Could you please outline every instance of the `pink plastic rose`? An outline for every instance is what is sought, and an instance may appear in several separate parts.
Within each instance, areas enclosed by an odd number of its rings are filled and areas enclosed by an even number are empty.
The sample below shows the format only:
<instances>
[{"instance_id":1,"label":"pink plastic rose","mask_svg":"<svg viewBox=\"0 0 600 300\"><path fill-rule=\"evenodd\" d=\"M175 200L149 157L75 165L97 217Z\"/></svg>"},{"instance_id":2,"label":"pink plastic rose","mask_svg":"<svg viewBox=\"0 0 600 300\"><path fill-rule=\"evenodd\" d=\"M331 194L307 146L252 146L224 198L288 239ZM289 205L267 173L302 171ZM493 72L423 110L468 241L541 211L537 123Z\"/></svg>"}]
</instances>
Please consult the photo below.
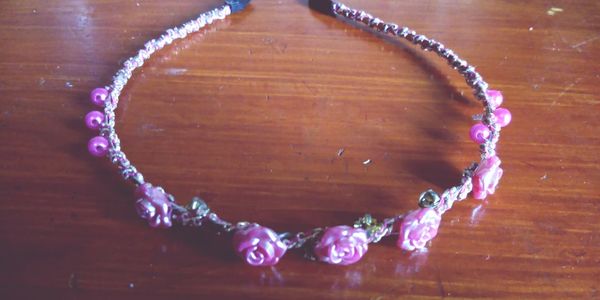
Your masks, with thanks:
<instances>
[{"instance_id":1,"label":"pink plastic rose","mask_svg":"<svg viewBox=\"0 0 600 300\"><path fill-rule=\"evenodd\" d=\"M404 217L400 226L400 235L396 245L402 249L410 251L422 249L424 248L427 242L434 238L437 234L441 219L441 215L432 208L423 208L416 210L409 213Z\"/></svg>"},{"instance_id":2,"label":"pink plastic rose","mask_svg":"<svg viewBox=\"0 0 600 300\"><path fill-rule=\"evenodd\" d=\"M276 233L270 229L257 224L253 224L245 228L237 230L233 238L233 243L234 249L238 255L244 259L247 263L253 266L271 266L276 264L285 253L287 249L286 245L282 242Z\"/></svg>"},{"instance_id":3,"label":"pink plastic rose","mask_svg":"<svg viewBox=\"0 0 600 300\"><path fill-rule=\"evenodd\" d=\"M500 168L501 160L496 156L492 156L482 161L475 171L473 178L473 195L475 199L485 199L489 194L493 194L501 178L504 170Z\"/></svg>"},{"instance_id":4,"label":"pink plastic rose","mask_svg":"<svg viewBox=\"0 0 600 300\"><path fill-rule=\"evenodd\" d=\"M330 264L349 265L355 263L361 259L368 249L368 241L366 231L360 228L355 228L348 226L335 226L337 227L328 228L314 248L314 253L319 260Z\"/></svg>"},{"instance_id":5,"label":"pink plastic rose","mask_svg":"<svg viewBox=\"0 0 600 300\"><path fill-rule=\"evenodd\" d=\"M171 204L163 190L159 188L155 187L148 183L146 183L139 186L136 190L136 196L138 199L136 202L136 210L139 216L147 221L150 226L156 228L167 228L172 226L171 216L172 214L172 209Z\"/></svg>"}]
</instances>

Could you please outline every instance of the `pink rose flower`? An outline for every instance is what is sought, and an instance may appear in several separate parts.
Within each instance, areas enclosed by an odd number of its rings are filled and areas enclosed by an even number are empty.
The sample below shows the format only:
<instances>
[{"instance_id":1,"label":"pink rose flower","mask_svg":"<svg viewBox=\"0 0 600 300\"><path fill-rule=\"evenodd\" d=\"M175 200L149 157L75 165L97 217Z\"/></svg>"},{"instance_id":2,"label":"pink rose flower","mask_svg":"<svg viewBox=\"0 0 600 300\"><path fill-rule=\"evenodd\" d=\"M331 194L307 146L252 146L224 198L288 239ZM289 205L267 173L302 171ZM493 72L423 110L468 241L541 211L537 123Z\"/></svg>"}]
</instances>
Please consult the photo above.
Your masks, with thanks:
<instances>
[{"instance_id":1,"label":"pink rose flower","mask_svg":"<svg viewBox=\"0 0 600 300\"><path fill-rule=\"evenodd\" d=\"M162 189L155 187L148 183L146 183L139 186L136 190L136 195L138 199L136 202L136 210L139 216L148 221L149 226L156 228L167 228L172 226L171 218L172 212L171 204L166 195Z\"/></svg>"},{"instance_id":2,"label":"pink rose flower","mask_svg":"<svg viewBox=\"0 0 600 300\"><path fill-rule=\"evenodd\" d=\"M366 231L360 228L355 228L348 226L335 226L337 227L328 228L314 248L314 254L320 261L332 264L347 265L355 263L361 259L368 249L368 241Z\"/></svg>"},{"instance_id":3,"label":"pink rose flower","mask_svg":"<svg viewBox=\"0 0 600 300\"><path fill-rule=\"evenodd\" d=\"M244 259L247 263L253 266L271 266L276 264L285 253L287 249L286 245L282 242L276 233L270 229L256 224L252 224L246 228L240 229L235 232L233 239L233 243L234 249L238 255Z\"/></svg>"},{"instance_id":4,"label":"pink rose flower","mask_svg":"<svg viewBox=\"0 0 600 300\"><path fill-rule=\"evenodd\" d=\"M423 208L416 210L409 213L404 217L400 226L400 236L396 245L402 249L410 251L422 249L424 248L427 242L434 238L437 234L441 219L441 215L432 208Z\"/></svg>"},{"instance_id":5,"label":"pink rose flower","mask_svg":"<svg viewBox=\"0 0 600 300\"><path fill-rule=\"evenodd\" d=\"M475 171L473 178L473 195L475 199L485 199L489 194L493 194L501 178L504 170L500 168L501 160L496 156L492 156L482 161Z\"/></svg>"}]
</instances>

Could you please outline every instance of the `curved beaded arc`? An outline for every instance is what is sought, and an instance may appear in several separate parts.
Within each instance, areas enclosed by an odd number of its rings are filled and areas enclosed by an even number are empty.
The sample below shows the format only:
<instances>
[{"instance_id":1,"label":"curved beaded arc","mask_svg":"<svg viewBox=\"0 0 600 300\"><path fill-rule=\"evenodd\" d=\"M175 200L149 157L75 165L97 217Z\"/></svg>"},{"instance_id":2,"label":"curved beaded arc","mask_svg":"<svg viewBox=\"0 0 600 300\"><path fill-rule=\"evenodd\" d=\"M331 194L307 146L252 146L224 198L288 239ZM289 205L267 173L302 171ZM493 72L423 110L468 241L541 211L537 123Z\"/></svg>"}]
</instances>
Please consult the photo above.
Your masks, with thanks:
<instances>
[{"instance_id":1,"label":"curved beaded arc","mask_svg":"<svg viewBox=\"0 0 600 300\"><path fill-rule=\"evenodd\" d=\"M494 113L498 105L491 96L492 90L488 91L488 85L474 68L442 44L408 28L385 22L363 11L350 8L343 4L327 0L322 0L319 7L330 5L332 10L325 13L339 16L362 23L376 31L404 38L426 51L432 51L444 59L463 76L477 98L483 102L485 112L478 117L489 132L480 144L481 162L473 164L465 169L460 185L449 188L440 197L431 190L425 193L436 200L422 203L436 203L431 207L420 204L422 208L408 213L394 216L378 222L367 214L354 224L354 228L347 226L338 226L330 228L316 228L307 232L277 234L272 230L253 223L245 222L231 223L222 219L197 197L187 206L177 205L173 196L145 181L143 176L127 158L121 148L120 141L115 129L115 113L121 92L132 76L135 69L139 68L157 51L177 40L198 31L205 26L243 9L250 0L226 0L226 4L204 13L178 27L169 29L158 38L146 42L136 55L126 60L123 67L114 75L112 84L102 89L95 89L92 94L92 102L104 106L103 121L99 130L100 134L90 150L96 156L107 154L112 163L116 164L123 177L134 182L138 187L136 191L138 213L154 227L171 227L171 220L185 226L201 226L205 221L209 221L225 232L234 232L234 241L238 253L252 265L270 265L276 263L286 250L317 245L313 253L309 257L330 263L348 264L356 262L368 249L367 244L377 242L384 237L396 233L400 235L399 246L406 250L422 249L426 243L436 235L442 214L452 207L453 203L465 199L476 183L480 200L493 192L503 170L499 168L500 161L496 156L495 148L499 139L500 127L510 122L510 113L504 109L501 119L504 124L498 124ZM280 249L276 258L268 249ZM97 119L103 113L97 112L92 115ZM353 253L353 257L346 257L347 253ZM482 191L481 182L485 185ZM93 129L97 126L87 126Z\"/></svg>"},{"instance_id":2,"label":"curved beaded arc","mask_svg":"<svg viewBox=\"0 0 600 300\"><path fill-rule=\"evenodd\" d=\"M171 44L175 40L184 38L188 35L198 31L207 25L211 24L216 20L220 20L231 14L231 10L229 5L222 5L222 6L201 14L198 18L187 22L180 26L166 30L166 32L158 38L150 40L144 44L144 48L140 49L136 55L126 60L122 69L118 70L113 79L112 84L106 87L110 92L110 101L106 101L104 109L105 121L100 132L102 136L106 137L110 144L109 157L114 164L121 170L122 174L125 179L132 179L136 184L140 184L144 183L143 177L126 157L125 153L121 149L119 139L115 129L115 109L117 108L121 92L132 76L134 70L143 66L144 62L150 58L152 54Z\"/></svg>"},{"instance_id":3,"label":"curved beaded arc","mask_svg":"<svg viewBox=\"0 0 600 300\"><path fill-rule=\"evenodd\" d=\"M377 31L388 34L401 37L414 44L419 45L425 51L433 51L439 56L443 58L465 78L466 82L473 90L476 97L483 102L484 108L484 113L482 117L483 123L489 128L490 132L489 136L481 146L480 149L482 156L482 160L496 155L495 148L499 140L500 132L500 126L496 124L495 107L488 93L488 85L474 67L466 61L462 59L451 50L439 42L428 38L424 35L417 34L414 30L391 23L387 23L363 11L351 8L339 2L333 2L333 10L335 14L354 21L360 22Z\"/></svg>"}]
</instances>

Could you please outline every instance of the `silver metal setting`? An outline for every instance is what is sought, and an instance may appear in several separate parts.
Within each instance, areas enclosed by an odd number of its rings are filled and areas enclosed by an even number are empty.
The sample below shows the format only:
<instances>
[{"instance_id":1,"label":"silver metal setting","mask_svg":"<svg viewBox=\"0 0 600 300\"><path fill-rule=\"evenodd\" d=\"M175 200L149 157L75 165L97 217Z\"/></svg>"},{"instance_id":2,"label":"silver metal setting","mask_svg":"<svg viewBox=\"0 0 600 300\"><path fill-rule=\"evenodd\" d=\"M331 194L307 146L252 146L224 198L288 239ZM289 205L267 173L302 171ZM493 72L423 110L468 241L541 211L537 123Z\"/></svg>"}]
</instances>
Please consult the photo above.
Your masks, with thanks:
<instances>
[{"instance_id":1,"label":"silver metal setting","mask_svg":"<svg viewBox=\"0 0 600 300\"><path fill-rule=\"evenodd\" d=\"M423 208L433 208L437 207L440 203L441 199L439 195L434 191L430 189L421 194L419 197L418 205Z\"/></svg>"}]
</instances>

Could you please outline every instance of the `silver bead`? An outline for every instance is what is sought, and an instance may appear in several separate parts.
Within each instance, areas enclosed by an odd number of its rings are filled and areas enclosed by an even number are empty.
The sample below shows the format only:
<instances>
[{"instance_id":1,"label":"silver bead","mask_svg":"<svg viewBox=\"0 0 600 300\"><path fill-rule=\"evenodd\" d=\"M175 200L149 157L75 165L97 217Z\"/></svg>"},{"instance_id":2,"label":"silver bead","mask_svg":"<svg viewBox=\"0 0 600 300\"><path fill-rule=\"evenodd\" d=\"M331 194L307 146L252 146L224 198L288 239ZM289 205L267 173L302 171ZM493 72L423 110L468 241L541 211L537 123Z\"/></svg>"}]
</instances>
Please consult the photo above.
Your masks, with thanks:
<instances>
[{"instance_id":1,"label":"silver bead","mask_svg":"<svg viewBox=\"0 0 600 300\"><path fill-rule=\"evenodd\" d=\"M136 183L134 184L141 185L145 183L144 178L142 174L138 172L130 178Z\"/></svg>"},{"instance_id":2,"label":"silver bead","mask_svg":"<svg viewBox=\"0 0 600 300\"><path fill-rule=\"evenodd\" d=\"M196 217L200 218L204 218L206 216L210 213L210 209L206 203L202 199L198 197L194 197L191 202L187 205L187 208L191 211L195 213Z\"/></svg>"},{"instance_id":3,"label":"silver bead","mask_svg":"<svg viewBox=\"0 0 600 300\"><path fill-rule=\"evenodd\" d=\"M433 208L438 206L440 202L440 196L434 191L430 189L420 194L419 199L418 205L423 208Z\"/></svg>"}]
</instances>

